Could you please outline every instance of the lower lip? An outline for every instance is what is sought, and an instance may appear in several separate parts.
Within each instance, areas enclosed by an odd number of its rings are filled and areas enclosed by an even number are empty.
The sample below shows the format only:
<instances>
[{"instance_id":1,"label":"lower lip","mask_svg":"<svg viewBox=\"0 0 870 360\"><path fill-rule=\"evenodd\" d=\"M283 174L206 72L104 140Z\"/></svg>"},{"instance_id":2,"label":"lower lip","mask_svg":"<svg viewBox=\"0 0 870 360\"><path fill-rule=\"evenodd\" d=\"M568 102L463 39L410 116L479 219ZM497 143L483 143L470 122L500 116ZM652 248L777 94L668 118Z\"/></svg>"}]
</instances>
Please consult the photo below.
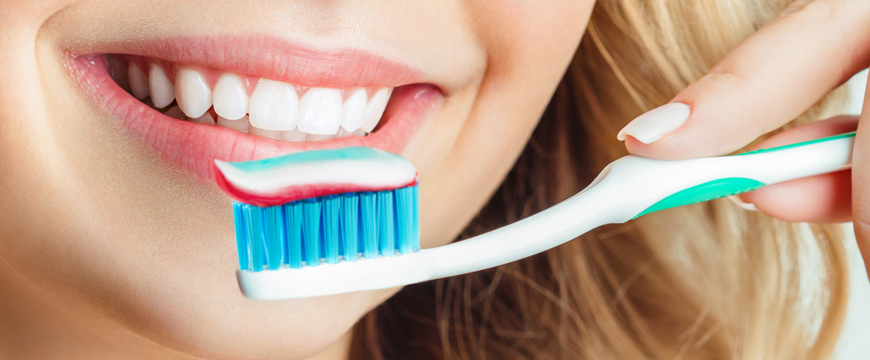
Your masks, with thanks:
<instances>
[{"instance_id":1,"label":"lower lip","mask_svg":"<svg viewBox=\"0 0 870 360\"><path fill-rule=\"evenodd\" d=\"M152 109L119 87L109 75L104 56L72 57L68 62L69 68L85 92L102 108L119 118L123 128L141 139L149 146L200 177L214 179L213 166L214 159L233 162L254 160L302 151L355 146L371 147L400 154L418 128L443 102L443 95L435 86L421 84L408 85L395 88L378 129L366 137L352 136L334 140L314 142L284 142L250 135L218 126L201 124L172 118Z\"/></svg>"}]
</instances>

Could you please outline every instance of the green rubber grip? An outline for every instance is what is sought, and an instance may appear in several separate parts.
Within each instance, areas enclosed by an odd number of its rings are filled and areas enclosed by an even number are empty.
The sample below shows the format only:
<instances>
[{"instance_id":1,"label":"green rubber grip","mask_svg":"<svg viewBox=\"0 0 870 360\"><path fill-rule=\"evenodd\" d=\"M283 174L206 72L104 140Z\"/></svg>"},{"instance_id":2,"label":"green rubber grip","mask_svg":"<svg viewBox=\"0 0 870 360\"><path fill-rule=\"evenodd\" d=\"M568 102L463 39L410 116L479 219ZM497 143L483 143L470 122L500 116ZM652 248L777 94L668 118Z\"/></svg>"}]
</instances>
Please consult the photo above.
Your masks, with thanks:
<instances>
[{"instance_id":1,"label":"green rubber grip","mask_svg":"<svg viewBox=\"0 0 870 360\"><path fill-rule=\"evenodd\" d=\"M671 208L702 202L752 191L767 185L757 180L745 178L726 178L724 179L718 179L682 190L667 197L654 204L639 214L635 218L654 212ZM833 136L787 145L766 149L760 149L736 155L737 156L766 153L773 152L828 141L855 136L855 132L851 132Z\"/></svg>"},{"instance_id":2,"label":"green rubber grip","mask_svg":"<svg viewBox=\"0 0 870 360\"><path fill-rule=\"evenodd\" d=\"M856 132L850 132L837 135L802 142L791 144L781 146L767 149L759 149L739 154L737 155L747 155L772 152L813 144L834 140L844 138L855 137Z\"/></svg>"},{"instance_id":3,"label":"green rubber grip","mask_svg":"<svg viewBox=\"0 0 870 360\"><path fill-rule=\"evenodd\" d=\"M639 214L635 218L654 212L690 204L698 203L751 191L766 185L763 183L752 179L742 178L726 178L712 181L682 190L667 197L654 204Z\"/></svg>"}]
</instances>

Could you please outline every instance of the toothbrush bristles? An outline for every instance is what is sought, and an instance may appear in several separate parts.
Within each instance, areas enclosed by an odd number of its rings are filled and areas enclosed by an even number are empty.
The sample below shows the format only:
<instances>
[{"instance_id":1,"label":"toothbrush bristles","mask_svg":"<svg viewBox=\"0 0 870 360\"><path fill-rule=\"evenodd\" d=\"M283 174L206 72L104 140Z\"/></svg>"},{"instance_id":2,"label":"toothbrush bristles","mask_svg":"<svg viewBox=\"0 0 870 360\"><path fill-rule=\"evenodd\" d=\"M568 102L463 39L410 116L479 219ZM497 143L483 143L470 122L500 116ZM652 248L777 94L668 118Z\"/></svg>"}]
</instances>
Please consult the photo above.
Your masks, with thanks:
<instances>
[{"instance_id":1,"label":"toothbrush bristles","mask_svg":"<svg viewBox=\"0 0 870 360\"><path fill-rule=\"evenodd\" d=\"M418 184L392 190L340 194L302 200L266 208L235 202L233 207L240 269L249 271L278 270L282 268L298 269L307 266L316 266L360 259L373 259L382 256L387 257L419 251Z\"/></svg>"}]
</instances>

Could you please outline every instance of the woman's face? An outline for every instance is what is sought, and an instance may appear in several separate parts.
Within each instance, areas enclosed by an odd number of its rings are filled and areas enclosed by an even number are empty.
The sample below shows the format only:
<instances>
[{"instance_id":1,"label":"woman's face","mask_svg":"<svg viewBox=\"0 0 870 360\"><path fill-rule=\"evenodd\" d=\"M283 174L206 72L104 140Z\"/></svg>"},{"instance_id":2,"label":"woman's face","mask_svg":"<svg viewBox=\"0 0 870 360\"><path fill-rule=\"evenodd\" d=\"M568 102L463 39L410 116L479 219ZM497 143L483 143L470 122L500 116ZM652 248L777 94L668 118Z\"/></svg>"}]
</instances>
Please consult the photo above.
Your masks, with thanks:
<instances>
[{"instance_id":1,"label":"woman's face","mask_svg":"<svg viewBox=\"0 0 870 360\"><path fill-rule=\"evenodd\" d=\"M521 151L575 51L592 10L593 0L427 1L213 1L45 0L4 2L0 7L0 130L0 255L14 271L0 270L4 296L39 296L39 301L15 301L22 319L39 318L39 313L61 313L67 321L49 322L56 327L76 324L113 330L93 333L108 338L138 339L134 333L165 347L205 357L298 358L320 353L341 338L359 318L394 292L385 290L297 300L258 302L242 297L233 274L237 267L231 202L211 180L212 159L239 161L308 149L356 145L377 147L402 154L416 166L421 182L422 247L440 246L452 240L490 196ZM244 111L240 93L249 97L247 112L279 111L255 93L260 80L274 80L275 93L296 92L298 116L296 132L269 131L269 116L207 124L173 118L152 107L176 99L191 119L207 106L206 89L212 92L212 118ZM365 89L356 120L378 115L377 89L393 90L387 109L372 134L341 132L339 140L320 133L345 110L333 99L340 94L345 107L356 88ZM143 72L130 78L132 63ZM149 95L140 101L130 93ZM321 95L304 98L316 89Z\"/></svg>"}]
</instances>

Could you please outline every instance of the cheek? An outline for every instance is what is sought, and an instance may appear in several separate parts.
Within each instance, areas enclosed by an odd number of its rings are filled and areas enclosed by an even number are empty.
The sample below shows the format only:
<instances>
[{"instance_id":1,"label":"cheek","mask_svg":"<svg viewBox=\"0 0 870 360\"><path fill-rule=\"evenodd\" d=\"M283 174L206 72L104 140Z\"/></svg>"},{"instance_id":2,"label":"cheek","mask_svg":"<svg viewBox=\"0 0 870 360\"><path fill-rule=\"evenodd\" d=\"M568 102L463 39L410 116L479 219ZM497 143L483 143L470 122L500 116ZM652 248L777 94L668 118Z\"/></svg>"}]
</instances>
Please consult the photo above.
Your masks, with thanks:
<instances>
[{"instance_id":1,"label":"cheek","mask_svg":"<svg viewBox=\"0 0 870 360\"><path fill-rule=\"evenodd\" d=\"M565 1L561 0L529 1L509 0L511 1L487 1L475 2L473 9L476 30L488 52L490 68L514 67L519 66L537 66L541 72L553 72L561 74L576 49L585 30L594 5L594 0L585 0Z\"/></svg>"},{"instance_id":2,"label":"cheek","mask_svg":"<svg viewBox=\"0 0 870 360\"><path fill-rule=\"evenodd\" d=\"M505 138L505 146L513 148L521 147L535 125L576 51L586 27L594 4L593 0L565 1L552 1L499 1L481 2L476 9L476 15L481 19L477 25L488 54L487 73L480 96L490 105L485 113L479 115L488 122L489 127L500 129L493 133ZM490 116L497 113L502 116Z\"/></svg>"},{"instance_id":3,"label":"cheek","mask_svg":"<svg viewBox=\"0 0 870 360\"><path fill-rule=\"evenodd\" d=\"M422 240L427 247L442 245L454 239L492 195L521 152L572 58L586 27L594 2L590 1L481 1L470 5L470 18L474 19L471 25L486 56L486 69L458 139L441 167L422 184L421 204L425 207L422 221L426 235Z\"/></svg>"}]
</instances>

